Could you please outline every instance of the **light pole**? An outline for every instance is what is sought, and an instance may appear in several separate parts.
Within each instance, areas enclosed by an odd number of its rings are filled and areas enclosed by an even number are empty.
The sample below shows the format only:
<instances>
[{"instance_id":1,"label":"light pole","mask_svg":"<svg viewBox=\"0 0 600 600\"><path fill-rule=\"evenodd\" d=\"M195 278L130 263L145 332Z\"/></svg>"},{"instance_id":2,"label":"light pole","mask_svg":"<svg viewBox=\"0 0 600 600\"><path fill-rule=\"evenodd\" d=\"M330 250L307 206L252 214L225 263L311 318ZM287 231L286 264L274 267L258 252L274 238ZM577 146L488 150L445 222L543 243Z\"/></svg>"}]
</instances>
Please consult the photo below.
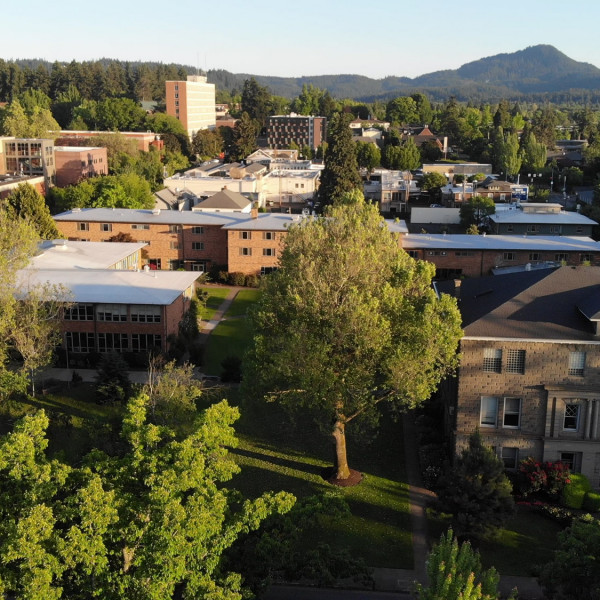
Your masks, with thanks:
<instances>
[{"instance_id":1,"label":"light pole","mask_svg":"<svg viewBox=\"0 0 600 600\"><path fill-rule=\"evenodd\" d=\"M529 182L530 186L534 186L535 195L537 198L537 186L535 186L535 178L537 177L539 182L542 175L541 173L528 173Z\"/></svg>"}]
</instances>

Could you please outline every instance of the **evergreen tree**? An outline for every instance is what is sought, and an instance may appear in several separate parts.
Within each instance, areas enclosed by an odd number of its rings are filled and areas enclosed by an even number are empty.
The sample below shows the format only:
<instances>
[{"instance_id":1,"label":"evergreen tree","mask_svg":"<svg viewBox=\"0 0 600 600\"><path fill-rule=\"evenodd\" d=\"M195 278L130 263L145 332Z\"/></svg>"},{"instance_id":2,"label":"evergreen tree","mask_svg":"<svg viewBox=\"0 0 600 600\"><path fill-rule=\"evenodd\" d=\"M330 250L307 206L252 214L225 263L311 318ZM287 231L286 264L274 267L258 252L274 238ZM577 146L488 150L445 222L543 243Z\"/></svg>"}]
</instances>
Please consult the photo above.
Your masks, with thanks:
<instances>
[{"instance_id":1,"label":"evergreen tree","mask_svg":"<svg viewBox=\"0 0 600 600\"><path fill-rule=\"evenodd\" d=\"M42 239L58 239L60 235L43 196L30 184L22 183L16 188L0 206L4 206L15 218L21 218L29 222L34 228L38 236Z\"/></svg>"},{"instance_id":2,"label":"evergreen tree","mask_svg":"<svg viewBox=\"0 0 600 600\"><path fill-rule=\"evenodd\" d=\"M230 156L231 160L238 161L245 158L257 149L257 144L258 128L257 124L250 116L247 112L243 112L240 119L237 121L233 131L233 142L230 151Z\"/></svg>"},{"instance_id":3,"label":"evergreen tree","mask_svg":"<svg viewBox=\"0 0 600 600\"><path fill-rule=\"evenodd\" d=\"M502 526L514 512L514 502L511 494L512 487L504 472L504 465L491 448L484 445L479 431L475 431L469 438L468 446L455 461L453 467L438 480L436 491L438 495L437 507L444 512L452 514L454 531L462 538L479 538Z\"/></svg>"},{"instance_id":4,"label":"evergreen tree","mask_svg":"<svg viewBox=\"0 0 600 600\"><path fill-rule=\"evenodd\" d=\"M324 161L325 165L321 174L320 185L318 196L323 206L330 205L341 200L345 193L362 188L362 181L359 173L356 155L355 143L352 138L352 134L349 124L353 117L351 113L338 113L331 119L328 129L327 149Z\"/></svg>"}]
</instances>

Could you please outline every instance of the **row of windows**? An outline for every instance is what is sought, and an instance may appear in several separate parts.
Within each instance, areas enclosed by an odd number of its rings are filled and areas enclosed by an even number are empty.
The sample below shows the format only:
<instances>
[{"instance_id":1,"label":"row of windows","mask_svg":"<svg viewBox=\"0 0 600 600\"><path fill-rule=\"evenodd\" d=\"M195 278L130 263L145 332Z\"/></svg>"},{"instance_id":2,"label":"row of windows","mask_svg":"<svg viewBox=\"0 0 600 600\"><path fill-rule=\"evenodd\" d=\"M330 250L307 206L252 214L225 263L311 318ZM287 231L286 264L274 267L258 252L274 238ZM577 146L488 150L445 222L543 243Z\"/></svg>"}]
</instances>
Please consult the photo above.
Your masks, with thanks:
<instances>
[{"instance_id":1,"label":"row of windows","mask_svg":"<svg viewBox=\"0 0 600 600\"><path fill-rule=\"evenodd\" d=\"M139 323L160 323L162 314L160 305L136 305L114 304L97 304L95 307L95 320L105 322L127 322L129 313L129 321ZM94 304L78 303L66 309L64 313L64 319L70 321L94 321Z\"/></svg>"},{"instance_id":2,"label":"row of windows","mask_svg":"<svg viewBox=\"0 0 600 600\"><path fill-rule=\"evenodd\" d=\"M517 429L521 427L522 404L522 399L517 397L506 397L502 398L490 396L482 396L480 403L480 427L495 428L499 426L509 429ZM578 400L574 399L566 401L563 416L563 431L568 432L578 432L580 424L580 415L581 405ZM502 408L501 415L499 413L499 408Z\"/></svg>"},{"instance_id":3,"label":"row of windows","mask_svg":"<svg viewBox=\"0 0 600 600\"><path fill-rule=\"evenodd\" d=\"M518 349L510 349L505 352L501 349L497 348L484 348L483 353L483 360L482 371L492 373L502 373L504 368L504 372L511 373L523 374L525 370L526 351ZM569 353L568 362L568 374L571 376L583 377L585 375L586 355L585 351L575 351Z\"/></svg>"},{"instance_id":4,"label":"row of windows","mask_svg":"<svg viewBox=\"0 0 600 600\"><path fill-rule=\"evenodd\" d=\"M508 261L513 261L517 260L518 254L517 252L509 251L503 253L503 260ZM565 261L569 258L567 253L555 253L553 259L554 261L559 262ZM427 251L427 256L446 256L448 251L442 250ZM529 261L538 261L542 260L541 252L533 252L529 254ZM455 251L454 255L458 257L474 256L474 251ZM580 255L580 262L592 262L593 258L592 254L585 253ZM413 250L408 252L411 256L418 257L418 252Z\"/></svg>"},{"instance_id":5,"label":"row of windows","mask_svg":"<svg viewBox=\"0 0 600 600\"><path fill-rule=\"evenodd\" d=\"M249 247L240 247L239 250L239 256L252 256L253 253L253 249ZM276 248L262 248L262 256L276 256Z\"/></svg>"},{"instance_id":6,"label":"row of windows","mask_svg":"<svg viewBox=\"0 0 600 600\"><path fill-rule=\"evenodd\" d=\"M504 468L510 470L515 470L518 466L520 459L519 447L500 447L499 455L504 465ZM559 453L560 459L559 457L560 462L567 466L571 472L581 472L582 452L565 451Z\"/></svg>"},{"instance_id":7,"label":"row of windows","mask_svg":"<svg viewBox=\"0 0 600 600\"><path fill-rule=\"evenodd\" d=\"M99 334L80 332L66 332L66 344L68 352L79 353L87 353L97 351L102 353L109 352L122 352L126 351L137 352L148 351L153 349L162 347L162 339L160 335L154 334L98 333Z\"/></svg>"}]
</instances>

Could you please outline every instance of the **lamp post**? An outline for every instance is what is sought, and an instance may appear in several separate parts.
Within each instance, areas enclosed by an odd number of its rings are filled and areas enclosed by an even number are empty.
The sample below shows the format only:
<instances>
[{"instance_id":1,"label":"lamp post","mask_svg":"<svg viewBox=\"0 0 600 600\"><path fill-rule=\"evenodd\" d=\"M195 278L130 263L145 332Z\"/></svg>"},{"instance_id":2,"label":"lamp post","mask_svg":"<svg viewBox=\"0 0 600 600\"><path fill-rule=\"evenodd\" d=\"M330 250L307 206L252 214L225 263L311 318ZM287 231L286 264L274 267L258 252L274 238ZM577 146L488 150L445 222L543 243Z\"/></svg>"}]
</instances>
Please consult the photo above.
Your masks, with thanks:
<instances>
[{"instance_id":1,"label":"lamp post","mask_svg":"<svg viewBox=\"0 0 600 600\"><path fill-rule=\"evenodd\" d=\"M541 173L528 173L529 182L530 186L534 184L535 195L537 198L537 186L535 186L535 180L537 177L539 182L542 175Z\"/></svg>"}]
</instances>

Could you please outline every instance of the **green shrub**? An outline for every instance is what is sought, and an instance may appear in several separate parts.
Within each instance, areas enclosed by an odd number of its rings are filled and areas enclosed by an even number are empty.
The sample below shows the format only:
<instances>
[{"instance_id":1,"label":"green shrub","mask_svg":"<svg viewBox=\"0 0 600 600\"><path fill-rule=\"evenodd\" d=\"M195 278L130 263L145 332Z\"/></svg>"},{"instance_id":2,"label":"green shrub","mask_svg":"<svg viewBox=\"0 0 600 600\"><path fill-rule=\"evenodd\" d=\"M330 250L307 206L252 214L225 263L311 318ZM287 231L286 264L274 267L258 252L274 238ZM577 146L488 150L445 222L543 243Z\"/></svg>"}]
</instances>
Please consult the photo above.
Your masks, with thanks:
<instances>
[{"instance_id":1,"label":"green shrub","mask_svg":"<svg viewBox=\"0 0 600 600\"><path fill-rule=\"evenodd\" d=\"M257 288L259 287L260 280L259 276L252 274L251 275L247 275L246 278L245 283L246 287Z\"/></svg>"},{"instance_id":2,"label":"green shrub","mask_svg":"<svg viewBox=\"0 0 600 600\"><path fill-rule=\"evenodd\" d=\"M562 497L562 505L573 509L581 509L586 493L591 492L591 486L589 480L585 475L578 473L572 473L568 484L563 488Z\"/></svg>"},{"instance_id":3,"label":"green shrub","mask_svg":"<svg viewBox=\"0 0 600 600\"><path fill-rule=\"evenodd\" d=\"M239 286L244 286L246 282L246 274L239 272L229 272L228 282L230 285Z\"/></svg>"},{"instance_id":4,"label":"green shrub","mask_svg":"<svg viewBox=\"0 0 600 600\"><path fill-rule=\"evenodd\" d=\"M583 509L590 512L600 512L600 493L590 491L586 493L583 502Z\"/></svg>"}]
</instances>

